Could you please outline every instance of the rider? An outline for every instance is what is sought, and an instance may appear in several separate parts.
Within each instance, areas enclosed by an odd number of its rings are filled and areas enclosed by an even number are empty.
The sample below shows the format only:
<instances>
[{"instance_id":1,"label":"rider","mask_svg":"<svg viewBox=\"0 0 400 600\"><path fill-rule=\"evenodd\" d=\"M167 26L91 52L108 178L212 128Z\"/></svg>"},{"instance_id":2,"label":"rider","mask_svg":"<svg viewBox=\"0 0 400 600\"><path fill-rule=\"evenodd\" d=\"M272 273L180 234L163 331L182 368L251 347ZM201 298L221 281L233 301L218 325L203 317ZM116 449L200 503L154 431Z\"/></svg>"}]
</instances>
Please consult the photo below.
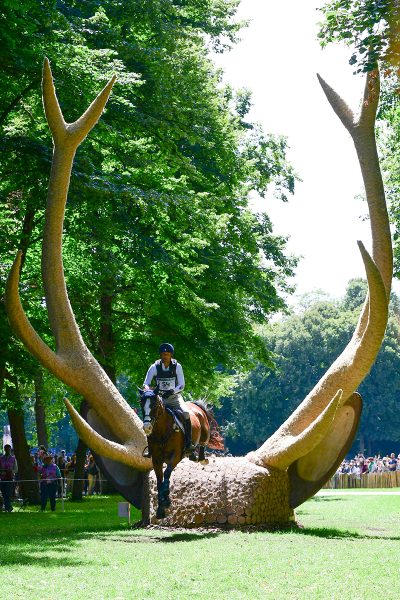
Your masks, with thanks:
<instances>
[{"instance_id":1,"label":"rider","mask_svg":"<svg viewBox=\"0 0 400 600\"><path fill-rule=\"evenodd\" d=\"M191 425L190 414L180 393L184 389L185 383L182 366L173 358L174 348L171 343L162 343L159 348L160 359L155 361L149 368L143 386L144 390L149 390L154 377L165 406L172 408L177 408L181 410L184 416L185 436L185 447L184 451L186 455L190 455L193 451L192 440L192 429Z\"/></svg>"}]
</instances>

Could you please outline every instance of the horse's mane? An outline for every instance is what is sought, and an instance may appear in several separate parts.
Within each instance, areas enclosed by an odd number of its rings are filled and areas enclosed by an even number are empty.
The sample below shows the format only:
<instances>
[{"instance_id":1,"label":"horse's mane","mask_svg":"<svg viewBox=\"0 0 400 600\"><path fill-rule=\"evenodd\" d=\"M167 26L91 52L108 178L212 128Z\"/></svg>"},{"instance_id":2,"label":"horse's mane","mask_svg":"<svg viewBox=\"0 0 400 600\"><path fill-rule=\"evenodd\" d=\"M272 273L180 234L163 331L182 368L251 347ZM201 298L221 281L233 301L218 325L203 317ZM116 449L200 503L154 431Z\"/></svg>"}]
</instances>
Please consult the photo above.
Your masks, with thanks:
<instances>
[{"instance_id":1,"label":"horse's mane","mask_svg":"<svg viewBox=\"0 0 400 600\"><path fill-rule=\"evenodd\" d=\"M224 450L224 442L223 438L220 433L219 425L215 419L212 407L206 404L204 400L199 399L199 400L190 401L196 405L204 411L206 415L209 422L210 428L210 438L207 445L210 449L217 450Z\"/></svg>"}]
</instances>

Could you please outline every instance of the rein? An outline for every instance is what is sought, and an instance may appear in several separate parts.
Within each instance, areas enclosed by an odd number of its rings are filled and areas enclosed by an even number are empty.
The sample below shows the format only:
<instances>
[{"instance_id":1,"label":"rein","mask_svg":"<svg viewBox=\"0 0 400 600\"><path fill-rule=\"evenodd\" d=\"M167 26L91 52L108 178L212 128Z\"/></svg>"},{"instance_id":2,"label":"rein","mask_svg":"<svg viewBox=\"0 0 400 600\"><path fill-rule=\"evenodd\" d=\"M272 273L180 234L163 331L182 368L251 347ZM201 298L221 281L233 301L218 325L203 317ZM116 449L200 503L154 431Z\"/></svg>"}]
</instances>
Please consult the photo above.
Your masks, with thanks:
<instances>
[{"instance_id":1,"label":"rein","mask_svg":"<svg viewBox=\"0 0 400 600\"><path fill-rule=\"evenodd\" d=\"M168 427L170 415L166 412L165 407L161 398L158 394L155 399L156 404L155 408L150 408L150 413L155 409L155 413L153 417L147 416L144 417L143 422L145 424L149 422L153 429L151 436L156 440L159 445L165 445L171 436L172 431L172 427ZM154 429L160 424L160 420L163 416L166 417L166 427L163 435L162 436L155 434Z\"/></svg>"}]
</instances>

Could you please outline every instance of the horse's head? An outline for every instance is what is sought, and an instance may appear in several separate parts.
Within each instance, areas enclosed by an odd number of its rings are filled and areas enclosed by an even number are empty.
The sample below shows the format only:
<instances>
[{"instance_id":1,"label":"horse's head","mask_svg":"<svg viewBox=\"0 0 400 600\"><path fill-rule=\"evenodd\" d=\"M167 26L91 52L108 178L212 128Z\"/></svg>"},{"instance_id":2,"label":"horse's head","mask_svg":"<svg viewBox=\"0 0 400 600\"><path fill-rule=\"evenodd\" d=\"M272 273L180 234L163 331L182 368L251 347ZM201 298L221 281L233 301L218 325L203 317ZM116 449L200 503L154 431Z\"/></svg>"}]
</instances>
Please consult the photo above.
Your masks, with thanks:
<instances>
[{"instance_id":1,"label":"horse's head","mask_svg":"<svg viewBox=\"0 0 400 600\"><path fill-rule=\"evenodd\" d=\"M162 407L162 402L158 394L158 386L153 390L140 390L141 402L142 413L143 419L143 428L144 432L147 436L151 435L153 429L154 423Z\"/></svg>"}]
</instances>

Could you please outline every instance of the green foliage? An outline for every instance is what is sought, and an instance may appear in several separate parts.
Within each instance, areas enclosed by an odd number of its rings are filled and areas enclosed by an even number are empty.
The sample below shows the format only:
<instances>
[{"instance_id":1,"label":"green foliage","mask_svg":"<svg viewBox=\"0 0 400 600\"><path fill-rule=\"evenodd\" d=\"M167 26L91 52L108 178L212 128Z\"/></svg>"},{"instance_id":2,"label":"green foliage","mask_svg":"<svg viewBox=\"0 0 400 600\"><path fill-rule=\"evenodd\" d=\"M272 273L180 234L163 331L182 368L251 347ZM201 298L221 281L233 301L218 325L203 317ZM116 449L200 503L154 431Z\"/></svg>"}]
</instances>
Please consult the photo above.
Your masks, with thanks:
<instances>
[{"instance_id":1,"label":"green foliage","mask_svg":"<svg viewBox=\"0 0 400 600\"><path fill-rule=\"evenodd\" d=\"M400 180L399 176L400 170L400 140L399 136L400 116L400 107L398 94L394 88L398 86L397 82L387 81L384 87L384 103L381 110L381 114L382 124L379 131L380 153L382 157L381 161L384 177L385 189L388 200L390 221L393 225L394 276L398 278L400 273L400 247L399 243L400 235Z\"/></svg>"},{"instance_id":2,"label":"green foliage","mask_svg":"<svg viewBox=\"0 0 400 600\"><path fill-rule=\"evenodd\" d=\"M253 190L262 195L272 183L282 200L294 190L295 174L286 160L286 139L266 134L246 119L251 103L249 91L236 92L222 83L222 75L207 56L209 47L221 52L235 42L241 24L235 18L238 0L132 1L124 2L28 1L3 3L0 13L3 76L0 86L0 255L0 295L17 247L24 253L21 293L24 308L37 331L52 348L54 344L47 320L40 273L40 250L47 184L51 161L51 138L44 117L40 95L41 64L45 55L50 59L61 106L67 122L78 118L113 72L118 78L103 118L80 147L74 163L64 227L64 266L70 300L86 343L103 365L118 377L131 404L135 401L134 384L141 384L149 362L155 359L159 342L168 340L176 345L178 359L184 364L188 392L215 400L227 386L231 372L248 369L259 360L269 361L268 353L254 327L285 306L281 293L291 291L288 282L297 261L286 254L286 240L274 234L267 214L253 215L247 200ZM35 363L11 335L4 314L0 324L3 343L0 364L23 381L31 382ZM55 428L63 410L62 397L66 391L49 376L45 389L48 417ZM70 397L78 406L80 398Z\"/></svg>"},{"instance_id":3,"label":"green foliage","mask_svg":"<svg viewBox=\"0 0 400 600\"><path fill-rule=\"evenodd\" d=\"M302 401L341 352L352 336L367 289L365 280L356 279L349 282L346 294L342 301L318 301L304 310L268 327L265 332L265 343L273 353L275 367L267 367L261 364L244 378L229 400L225 401L221 416L228 422L233 422L238 436L232 440L228 438L227 443L230 449L241 453L258 447L278 428ZM398 400L400 389L400 355L398 350L400 334L397 308L399 300L395 298L395 302L391 304L391 315L382 348L370 373L359 388L364 404L359 434L372 447L385 439L397 444L400 440L400 418L398 408Z\"/></svg>"},{"instance_id":4,"label":"green foliage","mask_svg":"<svg viewBox=\"0 0 400 600\"><path fill-rule=\"evenodd\" d=\"M399 6L397 0L333 0L320 9L325 19L320 25L320 31L318 36L323 47L332 42L343 42L352 48L352 53L349 63L355 66L357 73L370 71L376 68L379 60L398 69L400 60L400 48L398 35L400 20Z\"/></svg>"}]
</instances>

